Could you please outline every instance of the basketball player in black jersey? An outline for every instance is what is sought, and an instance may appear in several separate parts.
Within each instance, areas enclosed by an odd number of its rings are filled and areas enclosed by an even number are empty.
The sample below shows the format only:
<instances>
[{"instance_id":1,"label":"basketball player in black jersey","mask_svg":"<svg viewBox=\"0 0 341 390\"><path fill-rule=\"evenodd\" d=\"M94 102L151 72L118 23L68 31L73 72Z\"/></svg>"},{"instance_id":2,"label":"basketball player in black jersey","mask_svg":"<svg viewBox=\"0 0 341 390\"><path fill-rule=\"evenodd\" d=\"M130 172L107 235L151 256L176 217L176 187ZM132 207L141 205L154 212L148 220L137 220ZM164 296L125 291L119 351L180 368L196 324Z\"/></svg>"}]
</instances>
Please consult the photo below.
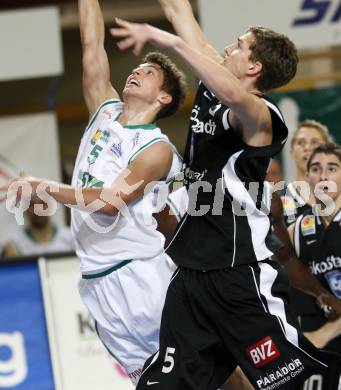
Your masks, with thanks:
<instances>
[{"instance_id":1,"label":"basketball player in black jersey","mask_svg":"<svg viewBox=\"0 0 341 390\"><path fill-rule=\"evenodd\" d=\"M308 179L311 190L315 195L316 207L303 213L294 224L288 228L297 254L302 262L310 267L311 271L324 287L337 297L341 299L341 177L341 149L337 144L328 143L315 148L308 162ZM310 312L301 313L301 326L304 331L312 331L325 324L326 320L323 314L312 300ZM310 380L317 390L338 389L341 367L336 365L334 372L320 376L316 376ZM341 336L327 344L326 349L341 353Z\"/></svg>"},{"instance_id":2,"label":"basketball player in black jersey","mask_svg":"<svg viewBox=\"0 0 341 390\"><path fill-rule=\"evenodd\" d=\"M307 162L313 150L319 145L331 141L331 137L328 128L318 121L307 119L299 123L291 139L291 147L290 152L291 156L295 162L296 170L295 181L286 185L282 190L278 192L281 197L283 205L285 221L288 226L295 221L298 217L300 215L306 211L311 211L311 207L314 200L314 196L310 191L309 186L306 180L306 174Z\"/></svg>"},{"instance_id":3,"label":"basketball player in black jersey","mask_svg":"<svg viewBox=\"0 0 341 390\"><path fill-rule=\"evenodd\" d=\"M145 24L138 24L116 19L118 27L112 30L112 36L122 39L117 43L120 49L131 49L138 55L146 42L172 50L186 62L201 81L198 90L190 121L190 129L185 156L185 181L189 191L189 211L182 220L167 252L179 266L170 284L162 317L159 352L147 362L137 389L188 390L216 390L239 364L253 385L258 389L280 388L293 390L309 376L325 370L332 356L317 350L296 328L296 321L286 306L287 279L279 266L269 259L282 245L272 233L268 209L262 202L263 185L270 158L281 151L288 133L280 110L262 93L287 83L295 75L298 58L295 45L286 37L263 27L252 27L234 43L226 47L224 59L211 47L194 18L189 4L186 0L160 1L181 38Z\"/></svg>"}]
</instances>

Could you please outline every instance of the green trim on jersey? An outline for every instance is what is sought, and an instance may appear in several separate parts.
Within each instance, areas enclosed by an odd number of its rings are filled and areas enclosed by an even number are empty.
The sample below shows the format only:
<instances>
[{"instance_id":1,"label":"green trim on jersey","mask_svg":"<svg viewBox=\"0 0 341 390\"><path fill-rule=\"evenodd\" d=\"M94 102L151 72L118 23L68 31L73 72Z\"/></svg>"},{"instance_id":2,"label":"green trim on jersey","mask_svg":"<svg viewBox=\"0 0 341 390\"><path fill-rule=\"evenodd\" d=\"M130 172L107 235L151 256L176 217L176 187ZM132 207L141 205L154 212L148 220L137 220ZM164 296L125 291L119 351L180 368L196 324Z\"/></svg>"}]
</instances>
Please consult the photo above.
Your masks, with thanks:
<instances>
[{"instance_id":1,"label":"green trim on jersey","mask_svg":"<svg viewBox=\"0 0 341 390\"><path fill-rule=\"evenodd\" d=\"M126 260L106 270L99 273L93 274L82 274L82 279L92 279L101 277L106 276L115 271L121 268L131 262L133 260Z\"/></svg>"},{"instance_id":2,"label":"green trim on jersey","mask_svg":"<svg viewBox=\"0 0 341 390\"><path fill-rule=\"evenodd\" d=\"M133 159L145 149L154 143L159 142L160 142L160 140L165 142L168 143L166 139L162 137L157 137L146 144L136 151L130 158L128 162L128 166L132 161Z\"/></svg>"},{"instance_id":3,"label":"green trim on jersey","mask_svg":"<svg viewBox=\"0 0 341 390\"><path fill-rule=\"evenodd\" d=\"M150 123L152 124L133 125L127 125L123 126L124 128L133 129L140 129L149 130L153 130L158 127L157 126L155 123Z\"/></svg>"},{"instance_id":4,"label":"green trim on jersey","mask_svg":"<svg viewBox=\"0 0 341 390\"><path fill-rule=\"evenodd\" d=\"M91 127L97 117L100 110L105 106L110 104L114 104L121 103L121 100L117 99L111 99L106 101L100 105L95 113L90 120L87 126L86 127L85 132Z\"/></svg>"}]
</instances>

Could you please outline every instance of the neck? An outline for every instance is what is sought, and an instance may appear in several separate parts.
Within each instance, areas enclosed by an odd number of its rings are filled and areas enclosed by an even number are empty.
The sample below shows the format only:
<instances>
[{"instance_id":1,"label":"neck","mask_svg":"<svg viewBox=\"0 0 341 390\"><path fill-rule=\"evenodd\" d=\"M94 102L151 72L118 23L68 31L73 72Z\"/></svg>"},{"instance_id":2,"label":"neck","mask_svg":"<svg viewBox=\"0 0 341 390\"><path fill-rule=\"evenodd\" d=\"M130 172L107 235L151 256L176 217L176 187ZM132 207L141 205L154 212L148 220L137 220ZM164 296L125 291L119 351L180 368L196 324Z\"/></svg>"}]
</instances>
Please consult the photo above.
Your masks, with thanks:
<instances>
[{"instance_id":1,"label":"neck","mask_svg":"<svg viewBox=\"0 0 341 390\"><path fill-rule=\"evenodd\" d=\"M119 123L123 125L130 125L149 124L154 122L157 113L160 107L156 107L156 104L152 106L137 99L132 98L126 101L122 112L118 120Z\"/></svg>"},{"instance_id":2,"label":"neck","mask_svg":"<svg viewBox=\"0 0 341 390\"><path fill-rule=\"evenodd\" d=\"M306 173L305 171L301 171L301 170L297 168L296 170L296 174L295 181L306 181L307 177L306 179Z\"/></svg>"}]
</instances>

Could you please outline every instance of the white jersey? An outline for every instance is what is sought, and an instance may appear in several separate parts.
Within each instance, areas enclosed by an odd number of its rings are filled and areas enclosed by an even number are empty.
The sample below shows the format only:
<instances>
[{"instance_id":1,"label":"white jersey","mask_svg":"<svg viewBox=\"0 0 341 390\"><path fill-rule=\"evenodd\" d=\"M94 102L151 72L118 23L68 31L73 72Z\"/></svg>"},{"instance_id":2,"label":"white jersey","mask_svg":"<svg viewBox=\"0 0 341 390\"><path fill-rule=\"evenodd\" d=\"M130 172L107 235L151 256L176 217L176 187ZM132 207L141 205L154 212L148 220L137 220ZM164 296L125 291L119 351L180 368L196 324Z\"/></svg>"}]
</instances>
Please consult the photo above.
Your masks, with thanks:
<instances>
[{"instance_id":1,"label":"white jersey","mask_svg":"<svg viewBox=\"0 0 341 390\"><path fill-rule=\"evenodd\" d=\"M76 244L76 252L81 261L81 274L95 274L107 271L123 262L135 259L148 259L158 256L164 249L164 236L156 230L157 223L151 215L164 207L168 193L168 183L181 169L181 160L174 149L172 166L168 176L165 180L154 183L149 186L149 191L140 199L131 203L117 214L112 216L101 213L92 213L74 208L71 211L71 223L72 231ZM88 188L92 187L103 188L109 188L120 173L145 149L155 143L160 141L169 142L167 136L161 133L160 129L153 124L145 125L122 126L117 120L125 104L118 100L110 100L104 102L98 109L90 121L80 145L73 176L72 185L76 187Z\"/></svg>"},{"instance_id":2,"label":"white jersey","mask_svg":"<svg viewBox=\"0 0 341 390\"><path fill-rule=\"evenodd\" d=\"M10 243L14 245L17 251L17 254L22 256L35 255L49 254L61 252L69 252L74 251L74 247L71 233L70 228L66 227L58 227L53 224L53 235L50 241L46 242L36 242L32 236L30 228L18 230L11 238Z\"/></svg>"}]
</instances>

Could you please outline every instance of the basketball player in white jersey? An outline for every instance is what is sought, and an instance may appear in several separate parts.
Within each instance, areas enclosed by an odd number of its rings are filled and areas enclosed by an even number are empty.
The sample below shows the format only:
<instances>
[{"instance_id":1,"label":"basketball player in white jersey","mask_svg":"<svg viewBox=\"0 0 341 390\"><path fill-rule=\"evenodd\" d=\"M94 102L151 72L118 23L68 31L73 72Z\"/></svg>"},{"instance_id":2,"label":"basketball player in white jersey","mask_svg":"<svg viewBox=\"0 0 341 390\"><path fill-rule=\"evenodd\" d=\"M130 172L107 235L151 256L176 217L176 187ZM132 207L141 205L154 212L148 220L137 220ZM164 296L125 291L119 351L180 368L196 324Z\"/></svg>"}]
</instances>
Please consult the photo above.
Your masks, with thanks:
<instances>
[{"instance_id":1,"label":"basketball player in white jersey","mask_svg":"<svg viewBox=\"0 0 341 390\"><path fill-rule=\"evenodd\" d=\"M164 236L156 230L156 222L152 215L164 206L168 193L168 181L180 170L181 161L168 139L154 123L157 119L174 114L184 98L185 92L184 76L167 57L159 53L150 53L128 78L121 98L110 82L109 63L104 47L104 24L98 0L79 0L80 26L83 51L83 84L85 101L89 110L90 120L80 145L71 186L45 181L45 193L59 202L72 207L71 224L82 276L79 287L83 301L96 321L96 328L99 336L108 350L125 368L132 381L136 384L146 359L157 350L161 313L173 266L164 253ZM21 182L22 187L29 185L33 195L43 196L36 187L42 186L43 180L25 177ZM19 184L14 182L8 194Z\"/></svg>"}]
</instances>

